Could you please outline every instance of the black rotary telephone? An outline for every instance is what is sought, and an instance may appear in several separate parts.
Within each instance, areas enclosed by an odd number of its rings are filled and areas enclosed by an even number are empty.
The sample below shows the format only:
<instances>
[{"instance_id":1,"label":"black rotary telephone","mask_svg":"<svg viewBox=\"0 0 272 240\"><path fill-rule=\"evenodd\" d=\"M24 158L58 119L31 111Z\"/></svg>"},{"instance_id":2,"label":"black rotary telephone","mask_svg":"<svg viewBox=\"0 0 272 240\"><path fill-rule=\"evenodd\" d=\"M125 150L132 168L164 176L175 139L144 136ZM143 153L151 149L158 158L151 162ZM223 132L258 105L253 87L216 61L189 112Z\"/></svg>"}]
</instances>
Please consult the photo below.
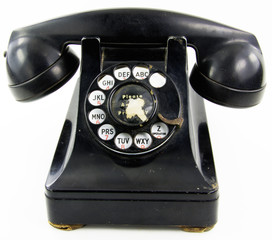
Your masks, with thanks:
<instances>
[{"instance_id":1,"label":"black rotary telephone","mask_svg":"<svg viewBox=\"0 0 272 240\"><path fill-rule=\"evenodd\" d=\"M252 34L206 20L171 12L140 9L117 9L82 13L45 22L17 30L12 33L6 55L10 89L18 101L31 101L53 92L70 79L78 68L79 61L69 48L68 44L82 44L81 76L77 83L46 183L46 197L49 221L54 227L70 229L85 224L178 225L188 230L201 231L210 229L217 222L218 188L204 106L202 97L225 106L241 108L253 106L260 102L265 88L262 53L256 39ZM189 78L187 70L187 45L193 47L197 54L197 61Z\"/></svg>"}]
</instances>

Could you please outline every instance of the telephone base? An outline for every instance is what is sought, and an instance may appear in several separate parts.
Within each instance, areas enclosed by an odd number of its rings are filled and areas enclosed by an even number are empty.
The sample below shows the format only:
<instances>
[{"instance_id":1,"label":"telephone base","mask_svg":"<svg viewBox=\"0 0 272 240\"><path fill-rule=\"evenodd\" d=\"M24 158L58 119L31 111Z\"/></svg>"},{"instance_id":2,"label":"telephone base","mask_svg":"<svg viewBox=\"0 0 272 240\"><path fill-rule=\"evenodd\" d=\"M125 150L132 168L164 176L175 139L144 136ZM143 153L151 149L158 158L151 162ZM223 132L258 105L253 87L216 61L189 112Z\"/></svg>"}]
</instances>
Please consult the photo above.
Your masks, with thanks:
<instances>
[{"instance_id":1,"label":"telephone base","mask_svg":"<svg viewBox=\"0 0 272 240\"><path fill-rule=\"evenodd\" d=\"M162 63L166 66L169 77L165 86L171 92L160 92L164 98L159 101L162 107L166 101L170 104L162 108L167 112L173 113L173 117L180 116L174 113L182 113L183 122L182 127L176 127L164 142L155 146L153 150L141 152L137 148L134 140L134 152L128 153L113 150L114 145L106 145L102 135L98 137L100 128L91 130L87 114L90 110L85 107L90 95L96 92L96 88L89 91L92 82L101 71L100 60L100 43L95 39L85 39L82 43L83 50L81 79L77 84L54 157L46 183L46 196L48 215L48 220L56 226L61 225L98 225L111 226L115 225L146 226L181 226L186 230L203 231L217 223L218 188L203 99L196 94L188 84L186 56L186 40L182 38L174 38L170 37L167 46L167 63L161 62L155 64L159 69ZM149 136L152 126L147 125L131 129L129 127L125 128L115 121L109 122L122 134L126 134L129 130L131 135L135 137L142 131ZM127 69L132 69L136 66L141 66L139 61L130 65L127 62ZM109 107L111 99L109 95L108 98L99 97L100 100L109 99ZM92 96L91 100L99 100ZM153 141L161 141L153 137ZM154 116L154 122L159 121ZM114 142L113 138L108 141ZM103 108L106 113L107 108ZM170 111L173 107L174 111Z\"/></svg>"}]
</instances>

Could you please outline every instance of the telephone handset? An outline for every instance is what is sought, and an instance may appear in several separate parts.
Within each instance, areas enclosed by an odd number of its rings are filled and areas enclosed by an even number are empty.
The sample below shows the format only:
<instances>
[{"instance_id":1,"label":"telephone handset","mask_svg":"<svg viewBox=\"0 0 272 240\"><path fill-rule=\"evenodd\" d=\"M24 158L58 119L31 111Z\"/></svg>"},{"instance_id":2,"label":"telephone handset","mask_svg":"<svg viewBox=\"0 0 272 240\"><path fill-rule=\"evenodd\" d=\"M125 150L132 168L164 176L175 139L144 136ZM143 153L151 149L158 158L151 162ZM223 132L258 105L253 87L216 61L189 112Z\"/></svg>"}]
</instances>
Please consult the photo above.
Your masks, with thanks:
<instances>
[{"instance_id":1,"label":"telephone handset","mask_svg":"<svg viewBox=\"0 0 272 240\"><path fill-rule=\"evenodd\" d=\"M49 222L56 227L72 227L76 224L123 224L178 225L191 230L207 230L217 222L218 188L203 100L199 95L218 104L233 107L250 107L259 103L265 88L262 53L255 37L251 34L210 21L172 12L140 9L116 9L82 13L45 22L14 31L11 36L6 56L10 88L16 99L20 101L34 100L50 93L60 87L72 77L80 62L69 48L68 44L82 44L81 75L76 87L46 183L46 194ZM197 61L188 80L186 46L192 46L197 52Z\"/></svg>"},{"instance_id":2,"label":"telephone handset","mask_svg":"<svg viewBox=\"0 0 272 240\"><path fill-rule=\"evenodd\" d=\"M103 47L119 44L139 44L164 47L169 36L186 36L187 44L195 49L197 53L197 63L190 78L193 88L202 96L217 103L234 107L247 107L257 104L260 100L264 89L263 72L263 60L261 50L255 37L251 34L213 22L185 15L169 12L138 9L120 9L89 12L61 18L17 30L12 33L7 54L7 67L10 78L9 85L17 100L24 101L41 96L60 86L71 77L78 67L78 61L66 45L73 43L80 44L82 37L99 37Z\"/></svg>"}]
</instances>

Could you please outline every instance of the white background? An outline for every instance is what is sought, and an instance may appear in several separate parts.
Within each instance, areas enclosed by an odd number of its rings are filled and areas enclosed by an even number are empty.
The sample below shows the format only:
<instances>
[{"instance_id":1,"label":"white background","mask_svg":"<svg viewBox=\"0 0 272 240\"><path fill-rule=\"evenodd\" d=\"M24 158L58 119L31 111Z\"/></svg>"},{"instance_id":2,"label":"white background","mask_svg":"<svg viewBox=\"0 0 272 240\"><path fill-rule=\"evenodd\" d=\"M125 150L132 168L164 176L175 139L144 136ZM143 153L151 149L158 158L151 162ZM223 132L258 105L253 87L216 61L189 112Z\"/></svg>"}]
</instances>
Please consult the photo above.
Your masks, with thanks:
<instances>
[{"instance_id":1,"label":"white background","mask_svg":"<svg viewBox=\"0 0 272 240\"><path fill-rule=\"evenodd\" d=\"M198 1L194 0L186 1L163 1L159 0L153 1L103 1L59 1L53 0L41 1L14 1L10 0L0 2L0 32L0 107L1 111L0 122L0 182L1 186L0 195L0 239L17 239L25 237L29 239L162 239L222 239L254 237L265 236L261 239L271 239L271 217L272 213L271 200L271 178L272 156L271 151L272 119L271 108L272 102L271 71L272 41L271 25L272 19L270 2L265 0L253 1L239 1L235 0L221 1ZM223 23L255 34L262 48L266 65L266 77L268 84L262 103L255 107L247 109L233 109L219 106L206 101L206 108L220 190L219 220L214 229L208 233L199 234L183 232L177 229L134 227L105 227L89 226L79 230L68 232L57 230L49 226L47 221L44 191L44 184L51 162L78 74L63 87L53 94L36 102L26 103L19 103L14 100L8 88L4 57L2 55L6 49L10 35L14 29L65 15L97 9L115 7L134 7L168 9L193 15Z\"/></svg>"}]
</instances>

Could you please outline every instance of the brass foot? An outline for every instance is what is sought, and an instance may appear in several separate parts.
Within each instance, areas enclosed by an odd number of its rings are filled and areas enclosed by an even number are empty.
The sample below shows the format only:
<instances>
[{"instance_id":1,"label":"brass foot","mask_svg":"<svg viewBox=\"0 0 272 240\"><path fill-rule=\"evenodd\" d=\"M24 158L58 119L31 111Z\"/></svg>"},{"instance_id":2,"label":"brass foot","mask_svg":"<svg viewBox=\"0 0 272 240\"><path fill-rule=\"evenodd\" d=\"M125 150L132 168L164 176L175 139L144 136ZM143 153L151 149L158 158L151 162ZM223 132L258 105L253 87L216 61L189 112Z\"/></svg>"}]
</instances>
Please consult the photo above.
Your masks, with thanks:
<instances>
[{"instance_id":1,"label":"brass foot","mask_svg":"<svg viewBox=\"0 0 272 240\"><path fill-rule=\"evenodd\" d=\"M199 227L182 226L180 226L181 230L188 232L201 233L209 231L215 226L213 225L214 226Z\"/></svg>"},{"instance_id":2,"label":"brass foot","mask_svg":"<svg viewBox=\"0 0 272 240\"><path fill-rule=\"evenodd\" d=\"M55 224L49 221L48 221L50 225L54 227L55 228L62 230L69 231L78 229L83 227L86 225L78 224Z\"/></svg>"}]
</instances>

